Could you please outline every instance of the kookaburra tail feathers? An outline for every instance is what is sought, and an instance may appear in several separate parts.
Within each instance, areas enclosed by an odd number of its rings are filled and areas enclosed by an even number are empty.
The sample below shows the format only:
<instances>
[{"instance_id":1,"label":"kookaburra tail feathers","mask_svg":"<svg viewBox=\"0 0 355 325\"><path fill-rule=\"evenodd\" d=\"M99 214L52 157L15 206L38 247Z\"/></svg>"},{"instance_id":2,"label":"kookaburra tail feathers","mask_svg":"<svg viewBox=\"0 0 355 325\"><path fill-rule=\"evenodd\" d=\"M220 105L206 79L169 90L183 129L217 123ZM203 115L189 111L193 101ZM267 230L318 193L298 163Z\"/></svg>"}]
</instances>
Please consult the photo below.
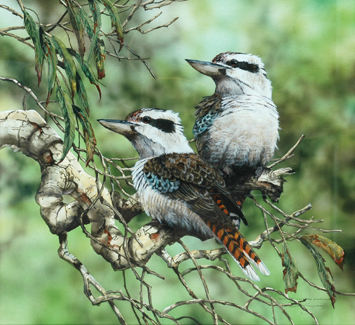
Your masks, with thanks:
<instances>
[{"instance_id":1,"label":"kookaburra tail feathers","mask_svg":"<svg viewBox=\"0 0 355 325\"><path fill-rule=\"evenodd\" d=\"M244 219L242 212L234 202L226 188L225 182L221 173L196 155L190 147L184 134L180 119L176 113L159 109L145 108L130 114L124 121L116 120L98 120L103 126L126 137L138 151L140 158L133 168L133 184L139 195L140 201L146 213L155 219L187 234L203 239L215 237L223 244L247 276L253 280L260 280L251 264L256 266L263 274L269 274L268 270L236 228L228 215L232 213Z\"/></svg>"}]
</instances>

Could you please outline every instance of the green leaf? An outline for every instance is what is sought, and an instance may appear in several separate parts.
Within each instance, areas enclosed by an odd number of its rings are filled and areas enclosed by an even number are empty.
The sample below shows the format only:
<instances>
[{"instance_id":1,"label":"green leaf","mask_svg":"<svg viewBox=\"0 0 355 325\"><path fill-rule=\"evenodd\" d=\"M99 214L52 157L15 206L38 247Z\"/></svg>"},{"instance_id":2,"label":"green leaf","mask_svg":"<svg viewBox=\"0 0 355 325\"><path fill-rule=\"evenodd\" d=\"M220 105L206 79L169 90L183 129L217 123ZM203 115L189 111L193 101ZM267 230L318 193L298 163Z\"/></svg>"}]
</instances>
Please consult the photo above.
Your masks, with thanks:
<instances>
[{"instance_id":1,"label":"green leaf","mask_svg":"<svg viewBox=\"0 0 355 325\"><path fill-rule=\"evenodd\" d=\"M91 19L84 9L83 10L82 8L78 10L78 13L89 38L92 39L94 36L94 25Z\"/></svg>"},{"instance_id":2,"label":"green leaf","mask_svg":"<svg viewBox=\"0 0 355 325\"><path fill-rule=\"evenodd\" d=\"M289 249L286 243L284 241L283 246L282 261L282 265L286 268L283 271L283 277L285 285L285 294L289 291L296 292L297 288L297 280L299 272L298 271L296 264L296 262Z\"/></svg>"},{"instance_id":3,"label":"green leaf","mask_svg":"<svg viewBox=\"0 0 355 325\"><path fill-rule=\"evenodd\" d=\"M124 37L122 25L120 21L119 14L118 16L117 8L112 4L110 0L101 0L104 5L108 11L109 15L110 15L112 27L114 27L117 34L118 39L120 42L120 47L119 52L122 48L124 43Z\"/></svg>"},{"instance_id":4,"label":"green leaf","mask_svg":"<svg viewBox=\"0 0 355 325\"><path fill-rule=\"evenodd\" d=\"M80 56L83 58L85 51L84 27L84 26L81 15L82 8L78 8L71 0L65 0L67 5L67 8L70 20L71 23L78 43L78 48Z\"/></svg>"},{"instance_id":5,"label":"green leaf","mask_svg":"<svg viewBox=\"0 0 355 325\"><path fill-rule=\"evenodd\" d=\"M95 85L99 93L100 99L101 101L101 89L100 89L98 80L96 78L94 73L91 68L89 64L86 60L81 60L81 58L79 54L73 50L72 49L68 49L69 53L76 58L77 61L80 65L83 72L88 79L89 79L90 83Z\"/></svg>"},{"instance_id":6,"label":"green leaf","mask_svg":"<svg viewBox=\"0 0 355 325\"><path fill-rule=\"evenodd\" d=\"M93 32L93 36L91 39L91 44L88 56L88 60L90 63L91 58L94 53L94 50L97 45L97 44L99 37L99 32L101 28L101 16L99 4L99 0L89 0L89 6L92 13L94 23Z\"/></svg>"},{"instance_id":7,"label":"green leaf","mask_svg":"<svg viewBox=\"0 0 355 325\"><path fill-rule=\"evenodd\" d=\"M71 90L71 95L73 99L75 92L76 94L76 67L73 59L63 42L56 37L52 35L52 42L55 48L63 59L64 67L70 84Z\"/></svg>"},{"instance_id":8,"label":"green leaf","mask_svg":"<svg viewBox=\"0 0 355 325\"><path fill-rule=\"evenodd\" d=\"M77 90L77 94L80 102L83 107L85 108L87 115L89 115L89 105L86 90L82 80L78 72L76 76Z\"/></svg>"},{"instance_id":9,"label":"green leaf","mask_svg":"<svg viewBox=\"0 0 355 325\"><path fill-rule=\"evenodd\" d=\"M305 245L307 248L312 254L315 260L317 267L318 272L320 279L326 290L330 298L333 307L334 309L335 299L336 301L335 294L335 290L334 283L330 270L325 266L325 262L323 258L311 244L309 244L307 240L301 237L300 239L303 245Z\"/></svg>"},{"instance_id":10,"label":"green leaf","mask_svg":"<svg viewBox=\"0 0 355 325\"><path fill-rule=\"evenodd\" d=\"M45 40L46 36L44 31L42 27L43 26L39 26L39 40L41 48L44 54L45 54L47 49L46 48Z\"/></svg>"},{"instance_id":11,"label":"green leaf","mask_svg":"<svg viewBox=\"0 0 355 325\"><path fill-rule=\"evenodd\" d=\"M303 239L307 241L308 243L313 244L321 248L329 254L337 265L338 265L341 270L343 270L343 268L345 253L343 249L338 244L331 240L327 238L320 235L314 234L310 234L312 235L307 235L300 237Z\"/></svg>"},{"instance_id":12,"label":"green leaf","mask_svg":"<svg viewBox=\"0 0 355 325\"><path fill-rule=\"evenodd\" d=\"M94 57L98 75L98 78L99 80L105 77L105 45L103 40L99 39L98 40L96 47L95 45L94 52Z\"/></svg>"},{"instance_id":13,"label":"green leaf","mask_svg":"<svg viewBox=\"0 0 355 325\"><path fill-rule=\"evenodd\" d=\"M99 93L100 101L101 99L101 90L99 86L99 83L95 76L95 75L87 61L83 61L81 67L83 72L88 79L89 79L90 83L95 85Z\"/></svg>"},{"instance_id":14,"label":"green leaf","mask_svg":"<svg viewBox=\"0 0 355 325\"><path fill-rule=\"evenodd\" d=\"M46 37L45 36L45 40L46 52L45 52L48 68L48 85L47 90L48 88L48 93L46 101L46 106L48 105L51 94L55 85L56 78L57 66L58 62L56 53L55 48L52 43L50 38Z\"/></svg>"},{"instance_id":15,"label":"green leaf","mask_svg":"<svg viewBox=\"0 0 355 325\"><path fill-rule=\"evenodd\" d=\"M88 117L85 110L83 110L79 107L75 105L73 105L74 112L78 118L82 126L86 146L87 158L86 167L93 158L94 153L96 145L96 140L92 126L88 119Z\"/></svg>"},{"instance_id":16,"label":"green leaf","mask_svg":"<svg viewBox=\"0 0 355 325\"><path fill-rule=\"evenodd\" d=\"M41 45L40 34L39 30L35 22L29 13L24 9L23 11L24 15L24 25L26 30L33 42L35 47L35 70L37 74L38 82L38 86L40 85L41 81L42 73L44 58L44 52Z\"/></svg>"},{"instance_id":17,"label":"green leaf","mask_svg":"<svg viewBox=\"0 0 355 325\"><path fill-rule=\"evenodd\" d=\"M68 94L64 92L60 85L61 84L57 84L56 93L58 102L62 112L64 118L65 124L64 142L63 149L63 153L59 163L64 159L71 147L75 138L75 124L76 126L75 116L72 105L72 101Z\"/></svg>"}]
</instances>

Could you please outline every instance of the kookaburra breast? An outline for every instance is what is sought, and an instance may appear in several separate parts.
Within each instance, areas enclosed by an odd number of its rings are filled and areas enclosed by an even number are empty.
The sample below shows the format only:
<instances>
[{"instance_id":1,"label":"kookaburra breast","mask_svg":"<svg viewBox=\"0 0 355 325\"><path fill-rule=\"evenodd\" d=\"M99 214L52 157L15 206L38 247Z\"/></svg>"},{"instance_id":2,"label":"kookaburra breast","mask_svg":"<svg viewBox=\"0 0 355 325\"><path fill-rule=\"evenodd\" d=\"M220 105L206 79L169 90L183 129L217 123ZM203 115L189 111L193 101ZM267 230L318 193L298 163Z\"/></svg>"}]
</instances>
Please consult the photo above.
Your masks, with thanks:
<instances>
[{"instance_id":1,"label":"kookaburra breast","mask_svg":"<svg viewBox=\"0 0 355 325\"><path fill-rule=\"evenodd\" d=\"M242 53L226 52L218 55L210 62L187 60L189 64L201 73L211 77L214 81L216 86L214 94L203 99L196 107L196 120L193 130L199 154L207 161L215 167L225 170L236 167L256 168L260 166L264 167L271 159L277 146L279 123L279 116L275 105L272 100L272 90L271 83L267 76L263 63L258 56Z\"/></svg>"},{"instance_id":2,"label":"kookaburra breast","mask_svg":"<svg viewBox=\"0 0 355 325\"><path fill-rule=\"evenodd\" d=\"M180 119L176 113L159 109L145 108L132 113L124 120L98 120L102 125L111 130L121 134L131 141L139 154L140 158L133 168L132 176L134 186L138 193L141 204L147 214L153 218L175 229L199 238L204 239L215 237L222 243L247 276L254 280L259 279L251 265L255 265L262 273L269 274L268 270L234 225L230 217L231 213L245 220L241 211L235 203L226 188L225 182L221 173L194 153L184 135Z\"/></svg>"}]
</instances>

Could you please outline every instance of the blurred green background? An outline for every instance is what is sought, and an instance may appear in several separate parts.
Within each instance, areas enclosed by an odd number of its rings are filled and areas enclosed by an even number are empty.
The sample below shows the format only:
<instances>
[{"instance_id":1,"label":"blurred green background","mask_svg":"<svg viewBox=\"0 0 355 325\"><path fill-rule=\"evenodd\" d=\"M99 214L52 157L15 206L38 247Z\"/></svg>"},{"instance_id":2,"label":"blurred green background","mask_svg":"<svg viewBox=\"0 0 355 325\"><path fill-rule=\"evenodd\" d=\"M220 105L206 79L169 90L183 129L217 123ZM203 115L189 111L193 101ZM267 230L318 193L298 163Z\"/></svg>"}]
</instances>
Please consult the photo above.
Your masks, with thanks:
<instances>
[{"instance_id":1,"label":"blurred green background","mask_svg":"<svg viewBox=\"0 0 355 325\"><path fill-rule=\"evenodd\" d=\"M354 292L355 258L355 171L355 2L351 0L302 0L290 2L279 0L262 1L258 0L191 0L174 3L167 7L146 12L138 12L127 28L132 27L163 11L160 18L144 29L162 24L179 15L178 20L172 25L144 35L134 31L128 34L124 41L143 57L149 57L149 63L158 78L154 80L141 62L108 58L102 98L100 102L94 86L88 85L92 121L100 149L107 157L131 157L137 154L126 139L110 133L96 122L97 118L123 118L130 112L142 107L157 107L171 109L180 113L187 137L192 138L192 127L194 120L194 106L204 96L212 94L214 87L212 80L199 74L186 63L185 59L210 60L219 52L234 51L257 54L262 58L274 89L273 98L279 110L281 129L277 158L285 154L303 133L307 136L295 153L295 158L282 164L296 169L296 174L288 178L284 193L278 206L286 212L291 213L311 203L314 208L303 217L325 219L321 227L327 229L342 229L341 233L326 234L344 248L347 255L343 273L338 269L329 257L325 260L333 275L336 289L341 292ZM51 234L41 218L34 197L40 181L40 169L33 160L4 148L0 153L0 324L108 324L117 322L107 303L93 308L82 292L82 280L77 271L57 257L58 239ZM41 99L45 98L45 82L38 89L34 67L34 54L29 48L7 37L0 37L0 76L16 78L23 84L32 88ZM326 294L311 288L300 278L297 293L289 293L290 297L300 299L309 298L306 304L322 324L353 324L355 317L355 298L338 295L334 310ZM69 235L69 248L88 268L105 289L123 289L122 272L116 272L99 256L93 252L81 230L77 229ZM146 279L153 287L153 297L158 309L177 301L190 298L177 281L177 277L155 256L147 265L165 276L165 281L150 276ZM266 243L259 254L272 273L269 277L262 277L261 287L268 286L283 291L282 266L277 254ZM205 273L213 298L241 303L238 291L213 271ZM290 246L301 272L314 283L321 286L313 258L299 242L291 242ZM22 108L23 91L12 84L0 81L0 110L13 110ZM35 9L43 23L55 22L64 10L56 1L23 1L26 6ZM251 202L247 202L245 213L248 217L250 226L242 231L249 240L255 238L263 228L262 215ZM263 324L263 322L244 313L226 307L220 308L232 324ZM211 323L212 319L198 305L174 310L172 316L188 313L203 323ZM21 20L0 8L0 28L23 24ZM313 319L296 307L289 310L296 324L309 324ZM205 243L193 238L183 240L192 249L217 246L211 241ZM128 304L119 302L118 306L131 324L136 322ZM126 273L132 295L137 295L139 288L130 271ZM186 280L203 297L202 287L192 274ZM142 214L133 221L131 227L135 228L150 220ZM15 1L6 0L0 3L20 11ZM175 244L167 250L173 255L183 250ZM28 96L27 108L38 109ZM236 275L242 275L237 266L231 265ZM271 311L262 310L266 316L271 317ZM58 108L51 104L50 109L58 113ZM280 324L287 320L278 314ZM188 261L182 268L191 267Z\"/></svg>"}]
</instances>

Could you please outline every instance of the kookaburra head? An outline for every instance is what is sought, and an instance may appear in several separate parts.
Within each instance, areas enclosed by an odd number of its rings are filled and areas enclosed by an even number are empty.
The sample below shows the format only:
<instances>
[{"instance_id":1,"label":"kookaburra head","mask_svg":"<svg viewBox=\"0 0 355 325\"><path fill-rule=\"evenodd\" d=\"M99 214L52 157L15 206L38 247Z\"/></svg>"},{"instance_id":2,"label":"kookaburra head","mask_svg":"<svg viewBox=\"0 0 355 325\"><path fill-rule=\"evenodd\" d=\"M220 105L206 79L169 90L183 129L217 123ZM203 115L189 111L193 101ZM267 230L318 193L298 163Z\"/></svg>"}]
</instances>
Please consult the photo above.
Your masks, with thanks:
<instances>
[{"instance_id":1,"label":"kookaburra head","mask_svg":"<svg viewBox=\"0 0 355 325\"><path fill-rule=\"evenodd\" d=\"M110 130L125 136L133 145L139 154L141 159L158 156L170 153L189 153L193 152L183 132L183 128L178 114L170 110L165 110L154 108L142 108L128 115L125 120L102 119L97 121Z\"/></svg>"},{"instance_id":2,"label":"kookaburra head","mask_svg":"<svg viewBox=\"0 0 355 325\"><path fill-rule=\"evenodd\" d=\"M234 52L226 52L218 55L211 62L207 62L194 60L186 60L191 66L201 73L211 77L215 81L216 87L216 93L225 96L231 96L247 94L248 95L255 95L255 91L260 96L264 96L270 99L272 98L272 89L271 82L267 77L262 60L256 55Z\"/></svg>"}]
</instances>

